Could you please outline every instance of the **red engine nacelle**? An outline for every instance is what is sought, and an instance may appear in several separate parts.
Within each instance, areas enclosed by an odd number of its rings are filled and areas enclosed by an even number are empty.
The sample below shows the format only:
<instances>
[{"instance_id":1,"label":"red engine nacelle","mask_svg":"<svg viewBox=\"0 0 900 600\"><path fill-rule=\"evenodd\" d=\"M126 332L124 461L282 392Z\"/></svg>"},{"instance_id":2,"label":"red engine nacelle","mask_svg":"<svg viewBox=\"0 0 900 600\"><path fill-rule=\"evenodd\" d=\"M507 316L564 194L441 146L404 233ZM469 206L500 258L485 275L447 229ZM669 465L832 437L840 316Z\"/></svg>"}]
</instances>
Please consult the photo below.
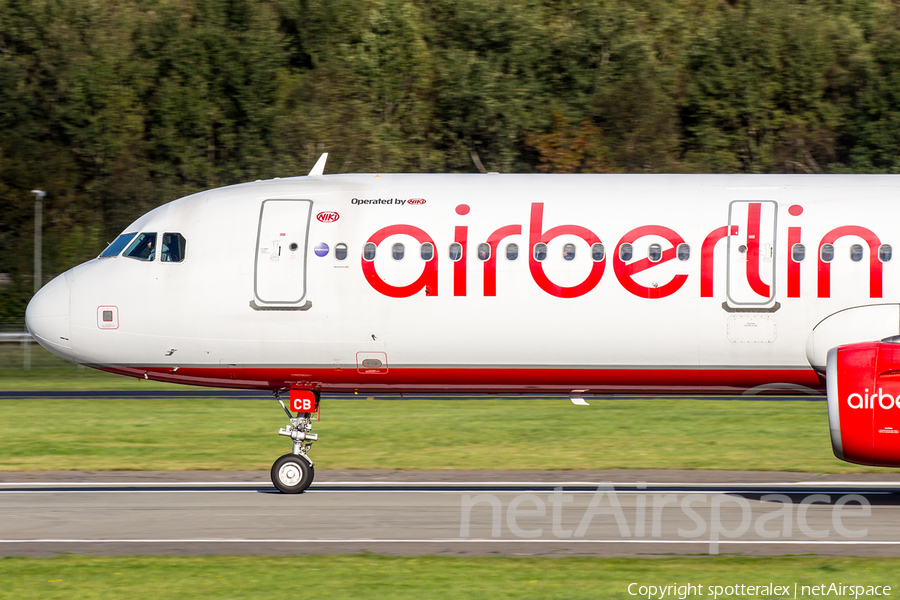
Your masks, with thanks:
<instances>
[{"instance_id":1,"label":"red engine nacelle","mask_svg":"<svg viewBox=\"0 0 900 600\"><path fill-rule=\"evenodd\" d=\"M829 421L833 450L836 457L849 462L872 466L900 467L900 343L870 342L836 347L828 352L826 378Z\"/></svg>"}]
</instances>

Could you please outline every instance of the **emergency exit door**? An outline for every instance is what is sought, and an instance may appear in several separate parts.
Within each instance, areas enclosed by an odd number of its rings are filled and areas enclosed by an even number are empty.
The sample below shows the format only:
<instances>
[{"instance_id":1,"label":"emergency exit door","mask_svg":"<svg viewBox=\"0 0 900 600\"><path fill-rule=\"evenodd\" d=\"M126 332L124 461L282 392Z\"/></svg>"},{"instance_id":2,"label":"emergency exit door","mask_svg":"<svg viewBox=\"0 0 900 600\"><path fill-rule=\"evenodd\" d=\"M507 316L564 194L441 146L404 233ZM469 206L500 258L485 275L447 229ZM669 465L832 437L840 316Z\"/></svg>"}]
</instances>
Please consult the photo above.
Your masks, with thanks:
<instances>
[{"instance_id":1,"label":"emergency exit door","mask_svg":"<svg viewBox=\"0 0 900 600\"><path fill-rule=\"evenodd\" d=\"M306 265L307 241L312 205L312 200L266 200L261 203L256 249L254 277L254 296L257 304L268 307L298 307L306 300Z\"/></svg>"}]
</instances>

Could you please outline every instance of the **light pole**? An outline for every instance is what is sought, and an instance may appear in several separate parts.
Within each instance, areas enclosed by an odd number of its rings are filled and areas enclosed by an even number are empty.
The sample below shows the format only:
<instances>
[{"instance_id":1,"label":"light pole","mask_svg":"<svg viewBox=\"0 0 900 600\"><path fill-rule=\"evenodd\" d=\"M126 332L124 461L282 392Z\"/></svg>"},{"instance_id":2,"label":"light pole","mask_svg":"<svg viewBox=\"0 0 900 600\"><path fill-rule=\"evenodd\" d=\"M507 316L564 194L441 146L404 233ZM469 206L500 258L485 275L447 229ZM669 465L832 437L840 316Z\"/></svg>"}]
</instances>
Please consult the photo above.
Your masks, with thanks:
<instances>
[{"instance_id":1,"label":"light pole","mask_svg":"<svg viewBox=\"0 0 900 600\"><path fill-rule=\"evenodd\" d=\"M32 190L31 193L35 195L35 222L34 245L34 292L37 293L42 286L42 199L46 196L46 192L41 190Z\"/></svg>"},{"instance_id":2,"label":"light pole","mask_svg":"<svg viewBox=\"0 0 900 600\"><path fill-rule=\"evenodd\" d=\"M34 245L34 292L37 293L42 286L42 202L47 192L40 190L32 190L31 193L35 195L35 222ZM30 341L23 341L24 357L24 370L31 370L31 346Z\"/></svg>"}]
</instances>

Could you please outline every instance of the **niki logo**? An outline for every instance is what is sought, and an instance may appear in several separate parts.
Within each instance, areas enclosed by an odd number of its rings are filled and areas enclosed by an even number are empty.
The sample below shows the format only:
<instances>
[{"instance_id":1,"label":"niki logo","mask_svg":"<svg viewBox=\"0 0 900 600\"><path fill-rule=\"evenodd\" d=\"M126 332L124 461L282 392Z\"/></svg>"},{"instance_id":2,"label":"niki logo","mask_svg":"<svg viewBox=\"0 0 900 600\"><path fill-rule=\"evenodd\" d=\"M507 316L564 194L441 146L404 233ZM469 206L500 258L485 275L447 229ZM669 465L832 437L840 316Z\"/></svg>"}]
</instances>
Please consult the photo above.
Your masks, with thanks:
<instances>
[{"instance_id":1,"label":"niki logo","mask_svg":"<svg viewBox=\"0 0 900 600\"><path fill-rule=\"evenodd\" d=\"M340 217L339 213L332 211L324 211L319 213L316 217L319 222L326 223L332 223L338 221Z\"/></svg>"},{"instance_id":2,"label":"niki logo","mask_svg":"<svg viewBox=\"0 0 900 600\"><path fill-rule=\"evenodd\" d=\"M407 201L407 204L414 205L424 205L426 202L426 200L422 198L412 198Z\"/></svg>"}]
</instances>

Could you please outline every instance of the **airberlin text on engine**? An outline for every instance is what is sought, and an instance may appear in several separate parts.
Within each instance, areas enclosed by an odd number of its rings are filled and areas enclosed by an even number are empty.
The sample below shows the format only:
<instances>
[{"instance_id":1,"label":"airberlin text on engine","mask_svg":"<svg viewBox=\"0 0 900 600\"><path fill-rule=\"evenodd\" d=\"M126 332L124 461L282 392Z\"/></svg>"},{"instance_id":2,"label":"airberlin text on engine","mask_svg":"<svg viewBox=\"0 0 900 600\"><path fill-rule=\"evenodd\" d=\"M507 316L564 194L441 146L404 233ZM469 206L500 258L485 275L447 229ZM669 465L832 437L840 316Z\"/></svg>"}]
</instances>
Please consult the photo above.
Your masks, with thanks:
<instances>
[{"instance_id":1,"label":"airberlin text on engine","mask_svg":"<svg viewBox=\"0 0 900 600\"><path fill-rule=\"evenodd\" d=\"M851 393L847 398L847 404L852 409L873 409L876 403L881 408L887 410L895 407L900 408L900 398L896 398L888 394L883 393L882 388L879 388L877 392L870 395L867 387L863 394L857 393Z\"/></svg>"},{"instance_id":2,"label":"airberlin text on engine","mask_svg":"<svg viewBox=\"0 0 900 600\"><path fill-rule=\"evenodd\" d=\"M678 232L661 225L644 225L626 232L602 260L592 262L589 271L580 283L569 286L554 284L545 272L545 262L536 259L533 250L537 244L546 244L562 235L580 238L589 246L603 243L598 235L583 225L565 224L544 228L544 203L531 203L526 254L532 279L546 293L559 298L581 297L594 289L604 276L608 260L612 260L614 275L623 289L640 298L657 299L673 295L683 287L688 279L688 273L670 274L667 281L648 286L634 280L637 274L677 259L678 246L686 242ZM761 238L760 203L749 202L746 224L733 224L715 228L707 234L700 245L699 260L700 297L713 297L714 257L716 246L729 236L737 236L743 227L748 249L744 247L746 276L754 292L765 299L770 287L760 280L762 253L759 242ZM878 257L881 240L867 227L849 225L835 228L827 232L817 244L815 257L809 257L817 262L817 296L822 299L831 297L831 263L822 259L822 247L844 237L851 236L865 242L869 251L869 298L881 298L883 264ZM431 259L423 262L423 271L416 280L405 286L390 285L377 273L374 261L362 257L362 270L369 284L379 293L396 298L410 297L424 290L426 296L438 296L438 265L440 252L435 251ZM498 228L484 240L490 247L489 258L479 261L483 266L483 296L497 296L497 263L498 249L505 238L523 233L523 225L513 224ZM453 264L453 296L466 296L468 270L468 226L456 225L453 242L460 245L461 255ZM790 249L802 243L801 227L788 227L785 248L781 253L787 260L787 298L800 298L800 263L794 260ZM437 249L432 237L421 228L408 224L395 224L383 228L370 235L368 242L377 246L390 236L406 235ZM623 260L620 251L624 244L633 244L648 236L662 238L667 243L657 260L651 261L649 257ZM396 199L379 199L365 200L354 198L353 204L394 204ZM470 211L468 205L459 205L456 214L465 215ZM795 205L788 210L791 215L802 214L802 207Z\"/></svg>"}]
</instances>

